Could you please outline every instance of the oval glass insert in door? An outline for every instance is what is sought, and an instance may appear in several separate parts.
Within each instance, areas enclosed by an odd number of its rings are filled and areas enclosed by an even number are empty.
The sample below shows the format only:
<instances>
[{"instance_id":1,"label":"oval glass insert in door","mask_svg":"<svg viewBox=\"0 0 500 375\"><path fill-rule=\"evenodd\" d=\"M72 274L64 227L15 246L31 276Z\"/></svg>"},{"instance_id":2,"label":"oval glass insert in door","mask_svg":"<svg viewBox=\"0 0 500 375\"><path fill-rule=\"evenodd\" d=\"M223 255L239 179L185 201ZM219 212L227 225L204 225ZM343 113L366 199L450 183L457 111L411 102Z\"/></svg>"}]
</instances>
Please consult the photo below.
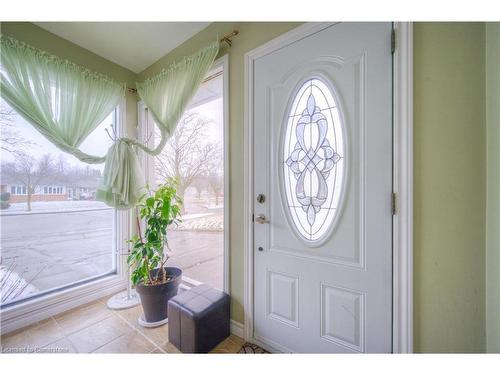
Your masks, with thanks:
<instances>
[{"instance_id":1,"label":"oval glass insert in door","mask_svg":"<svg viewBox=\"0 0 500 375\"><path fill-rule=\"evenodd\" d=\"M299 89L293 98L287 118L283 140L283 170L281 175L286 198L286 208L296 231L303 240L312 245L319 243L330 233L339 211L344 183L345 156L346 142L340 109L332 91L322 78L309 78Z\"/></svg>"}]
</instances>

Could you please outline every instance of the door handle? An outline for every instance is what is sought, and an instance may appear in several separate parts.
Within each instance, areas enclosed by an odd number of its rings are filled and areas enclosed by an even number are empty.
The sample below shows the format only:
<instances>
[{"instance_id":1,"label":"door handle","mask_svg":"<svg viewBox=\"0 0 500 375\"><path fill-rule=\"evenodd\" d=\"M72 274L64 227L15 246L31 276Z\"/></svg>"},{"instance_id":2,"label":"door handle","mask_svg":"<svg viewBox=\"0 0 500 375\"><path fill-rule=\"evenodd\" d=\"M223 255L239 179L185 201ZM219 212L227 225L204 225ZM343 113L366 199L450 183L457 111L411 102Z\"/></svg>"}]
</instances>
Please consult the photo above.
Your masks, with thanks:
<instances>
[{"instance_id":1,"label":"door handle","mask_svg":"<svg viewBox=\"0 0 500 375\"><path fill-rule=\"evenodd\" d=\"M261 214L255 217L255 221L260 224L265 224L270 222L266 219L265 215Z\"/></svg>"}]
</instances>

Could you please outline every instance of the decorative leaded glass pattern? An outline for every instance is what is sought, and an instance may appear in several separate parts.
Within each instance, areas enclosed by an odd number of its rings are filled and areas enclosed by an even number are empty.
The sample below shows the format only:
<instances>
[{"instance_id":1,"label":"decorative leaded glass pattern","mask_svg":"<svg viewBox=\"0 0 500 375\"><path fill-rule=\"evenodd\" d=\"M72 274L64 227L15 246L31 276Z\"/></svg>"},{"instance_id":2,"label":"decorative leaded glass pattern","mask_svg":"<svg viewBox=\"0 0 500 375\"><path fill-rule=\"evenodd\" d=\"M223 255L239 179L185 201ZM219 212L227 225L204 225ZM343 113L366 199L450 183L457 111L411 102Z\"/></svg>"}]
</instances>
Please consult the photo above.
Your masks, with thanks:
<instances>
[{"instance_id":1,"label":"decorative leaded glass pattern","mask_svg":"<svg viewBox=\"0 0 500 375\"><path fill-rule=\"evenodd\" d=\"M304 239L311 242L321 240L328 232L337 213L343 183L344 169L344 138L339 109L332 93L328 86L321 79L314 78L306 81L299 90L294 99L288 116L283 148L283 181L289 213L297 230Z\"/></svg>"}]
</instances>

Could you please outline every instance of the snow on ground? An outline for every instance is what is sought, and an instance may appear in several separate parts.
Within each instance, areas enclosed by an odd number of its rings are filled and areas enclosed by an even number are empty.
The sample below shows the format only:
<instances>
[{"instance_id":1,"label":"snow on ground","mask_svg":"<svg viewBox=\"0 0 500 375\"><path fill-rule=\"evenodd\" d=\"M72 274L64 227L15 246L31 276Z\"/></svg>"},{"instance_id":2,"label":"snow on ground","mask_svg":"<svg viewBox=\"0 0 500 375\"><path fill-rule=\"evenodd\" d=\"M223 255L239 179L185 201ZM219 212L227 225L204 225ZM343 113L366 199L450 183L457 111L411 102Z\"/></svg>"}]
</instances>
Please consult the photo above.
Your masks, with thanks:
<instances>
[{"instance_id":1,"label":"snow on ground","mask_svg":"<svg viewBox=\"0 0 500 375\"><path fill-rule=\"evenodd\" d=\"M173 230L190 231L223 231L223 214L221 213L217 214L209 214L202 217L190 218L186 217L191 215L183 216L183 222L177 227L172 227Z\"/></svg>"},{"instance_id":2,"label":"snow on ground","mask_svg":"<svg viewBox=\"0 0 500 375\"><path fill-rule=\"evenodd\" d=\"M37 292L37 288L27 282L24 278L20 276L15 272L8 268L2 265L0 268L0 279L2 284L1 295L1 304L3 305L17 299L21 299L25 298L34 293Z\"/></svg>"},{"instance_id":3,"label":"snow on ground","mask_svg":"<svg viewBox=\"0 0 500 375\"><path fill-rule=\"evenodd\" d=\"M93 210L102 209L112 209L104 203L99 201L53 201L51 202L32 202L32 211L26 211L26 203L14 203L7 209L0 210L0 216L5 216L25 214L50 213ZM215 212L210 212L206 213L197 213L182 215L183 222L178 229L183 230L223 230L222 217Z\"/></svg>"},{"instance_id":4,"label":"snow on ground","mask_svg":"<svg viewBox=\"0 0 500 375\"><path fill-rule=\"evenodd\" d=\"M32 211L27 211L27 203L14 203L7 209L0 210L0 215L6 215L13 213L17 214L28 213L35 213L50 212L54 211L59 212L72 211L79 210L98 209L109 208L105 203L98 201L52 201L48 202L32 202Z\"/></svg>"}]
</instances>

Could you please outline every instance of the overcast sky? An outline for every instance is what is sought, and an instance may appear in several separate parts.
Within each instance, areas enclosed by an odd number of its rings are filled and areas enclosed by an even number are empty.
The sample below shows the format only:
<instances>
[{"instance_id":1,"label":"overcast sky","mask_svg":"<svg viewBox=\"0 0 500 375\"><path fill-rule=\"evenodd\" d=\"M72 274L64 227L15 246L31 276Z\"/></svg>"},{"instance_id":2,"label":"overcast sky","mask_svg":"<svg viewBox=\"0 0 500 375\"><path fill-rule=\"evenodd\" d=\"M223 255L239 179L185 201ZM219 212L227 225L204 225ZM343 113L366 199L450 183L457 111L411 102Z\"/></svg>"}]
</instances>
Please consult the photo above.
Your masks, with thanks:
<instances>
[{"instance_id":1,"label":"overcast sky","mask_svg":"<svg viewBox=\"0 0 500 375\"><path fill-rule=\"evenodd\" d=\"M21 137L22 137L34 143L25 150L36 158L48 153L52 154L55 162L59 159L59 155L63 154L70 165L74 166L78 165L85 166L86 164L81 162L72 155L62 152L37 131L33 126L26 121L19 115L15 113L14 120L15 126ZM110 114L88 138L84 142L80 148L83 151L93 155L101 156L105 154L110 146L111 142L104 129L112 123L112 115ZM13 161L13 156L6 152L2 152L2 160L9 161ZM11 109L4 100L0 99L1 105ZM92 168L103 169L103 165L93 165Z\"/></svg>"},{"instance_id":2,"label":"overcast sky","mask_svg":"<svg viewBox=\"0 0 500 375\"><path fill-rule=\"evenodd\" d=\"M37 158L47 153L54 155L54 160L58 161L59 155L64 154L64 155L69 164L75 166L79 165L84 167L87 164L81 162L72 155L62 152L44 137L31 125L20 116L16 114L14 118L16 128L22 137L35 143L29 146L28 152L32 155ZM207 137L211 141L222 142L223 138L223 121L222 98L220 98L190 109L212 120L212 122L207 130ZM110 114L83 143L80 147L81 150L92 155L102 156L105 155L112 142L104 130L112 124L112 114ZM2 160L9 161L13 161L13 156L6 152L2 152L1 155ZM105 164L91 165L92 168L103 170ZM10 108L7 103L0 99L1 105Z\"/></svg>"}]
</instances>

